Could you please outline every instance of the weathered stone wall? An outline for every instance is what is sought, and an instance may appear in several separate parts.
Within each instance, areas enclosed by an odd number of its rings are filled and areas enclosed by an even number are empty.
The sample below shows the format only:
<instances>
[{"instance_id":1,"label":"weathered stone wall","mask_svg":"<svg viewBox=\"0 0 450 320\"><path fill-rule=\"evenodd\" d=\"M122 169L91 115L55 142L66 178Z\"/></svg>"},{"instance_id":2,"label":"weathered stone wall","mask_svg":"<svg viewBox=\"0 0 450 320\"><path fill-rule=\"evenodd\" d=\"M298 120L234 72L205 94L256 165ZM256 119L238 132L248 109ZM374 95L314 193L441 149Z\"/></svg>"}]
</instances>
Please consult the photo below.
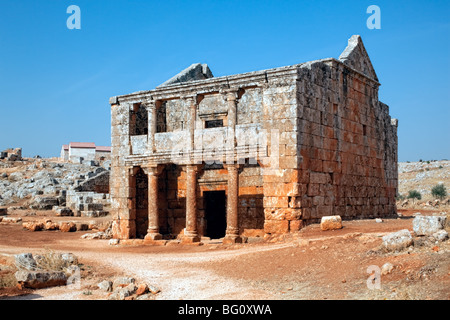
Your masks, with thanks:
<instances>
[{"instance_id":1,"label":"weathered stone wall","mask_svg":"<svg viewBox=\"0 0 450 320\"><path fill-rule=\"evenodd\" d=\"M337 61L317 62L299 69L298 93L299 122L300 135L299 139L301 159L300 166L302 173L302 185L306 188L301 199L302 219L312 222L323 216L332 215L339 215L344 218L362 218L392 215L396 213L395 200L397 182L396 169L396 152L397 148L396 127L392 127L387 105L378 102L378 83L365 77Z\"/></svg>"},{"instance_id":2,"label":"weathered stone wall","mask_svg":"<svg viewBox=\"0 0 450 320\"><path fill-rule=\"evenodd\" d=\"M111 113L111 162L110 185L111 209L111 213L113 221L113 233L116 238L123 239L134 238L136 234L136 212L133 207L129 203L129 199L135 198L135 186L130 178L129 170L125 165L125 157L130 156L130 138L129 125L130 103L115 103L112 100Z\"/></svg>"},{"instance_id":3,"label":"weathered stone wall","mask_svg":"<svg viewBox=\"0 0 450 320\"><path fill-rule=\"evenodd\" d=\"M150 207L158 205L160 233L176 237L181 235L186 225L187 165L191 165L200 151L201 161L222 159L230 154L234 161L247 159L239 171L238 225L240 234L253 235L262 233L275 234L297 231L307 223L318 221L324 215L340 215L345 219L394 215L397 184L397 121L390 118L388 106L378 101L378 79L359 37L352 37L339 60L327 59L291 66L226 77L171 84L146 92L111 98L112 126L111 193L115 237L122 239L145 236ZM197 179L196 215L199 235L205 235L206 226L204 193L208 191L225 191L228 199L228 186L235 188L230 179L230 171L225 166L200 170ZM158 176L158 200L156 204L147 202L147 175L138 170L161 164L163 169ZM144 106L147 114L137 117L136 105ZM135 130L136 119L140 119L146 130ZM172 157L180 154L184 157L179 163ZM251 158L258 159L258 164L247 165ZM257 153L252 153L251 148L258 145Z\"/></svg>"}]
</instances>

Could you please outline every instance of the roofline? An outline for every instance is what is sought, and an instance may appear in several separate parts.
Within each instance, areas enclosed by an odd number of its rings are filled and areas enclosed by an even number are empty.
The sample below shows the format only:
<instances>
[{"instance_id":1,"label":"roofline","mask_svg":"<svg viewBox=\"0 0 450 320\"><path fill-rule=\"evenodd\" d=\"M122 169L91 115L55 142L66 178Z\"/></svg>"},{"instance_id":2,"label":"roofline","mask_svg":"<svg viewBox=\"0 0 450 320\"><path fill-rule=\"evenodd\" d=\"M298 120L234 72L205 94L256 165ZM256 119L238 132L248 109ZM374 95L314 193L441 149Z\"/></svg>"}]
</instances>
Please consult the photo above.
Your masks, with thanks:
<instances>
[{"instance_id":1,"label":"roofline","mask_svg":"<svg viewBox=\"0 0 450 320\"><path fill-rule=\"evenodd\" d=\"M182 95L189 95L192 91L196 91L196 93L209 92L215 87L219 88L235 86L240 87L243 85L248 86L253 84L257 85L262 82L267 83L268 78L283 75L293 75L297 76L297 68L307 67L315 63L325 63L330 62L338 64L367 79L377 86L381 85L378 81L353 68L352 68L335 58L325 58L288 66L279 67L243 73L206 79L189 81L180 83L172 84L161 87L156 87L155 89L139 91L133 93L116 96L110 98L110 104L116 104L120 101L125 102L136 100L157 99L163 96L169 96L178 97ZM243 84L243 80L251 80Z\"/></svg>"}]
</instances>

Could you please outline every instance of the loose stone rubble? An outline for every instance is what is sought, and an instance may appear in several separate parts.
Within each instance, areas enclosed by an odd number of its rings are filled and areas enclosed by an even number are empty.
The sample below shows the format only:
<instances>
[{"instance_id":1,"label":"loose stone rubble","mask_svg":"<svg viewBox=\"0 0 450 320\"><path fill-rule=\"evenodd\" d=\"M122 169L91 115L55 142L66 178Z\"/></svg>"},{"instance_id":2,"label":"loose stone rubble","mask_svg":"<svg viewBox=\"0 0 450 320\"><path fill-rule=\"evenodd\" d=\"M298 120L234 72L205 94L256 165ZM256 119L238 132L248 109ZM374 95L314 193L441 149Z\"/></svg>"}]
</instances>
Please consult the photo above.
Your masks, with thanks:
<instances>
[{"instance_id":1,"label":"loose stone rubble","mask_svg":"<svg viewBox=\"0 0 450 320\"><path fill-rule=\"evenodd\" d=\"M18 270L15 274L17 280L20 287L23 287L35 289L57 286L66 285L68 278L72 273L73 267L77 265L78 260L72 253L65 253L61 254L57 253L52 253L46 256L38 255L34 256L30 253L21 254L15 255L15 263ZM55 266L59 270L50 269Z\"/></svg>"}]
</instances>

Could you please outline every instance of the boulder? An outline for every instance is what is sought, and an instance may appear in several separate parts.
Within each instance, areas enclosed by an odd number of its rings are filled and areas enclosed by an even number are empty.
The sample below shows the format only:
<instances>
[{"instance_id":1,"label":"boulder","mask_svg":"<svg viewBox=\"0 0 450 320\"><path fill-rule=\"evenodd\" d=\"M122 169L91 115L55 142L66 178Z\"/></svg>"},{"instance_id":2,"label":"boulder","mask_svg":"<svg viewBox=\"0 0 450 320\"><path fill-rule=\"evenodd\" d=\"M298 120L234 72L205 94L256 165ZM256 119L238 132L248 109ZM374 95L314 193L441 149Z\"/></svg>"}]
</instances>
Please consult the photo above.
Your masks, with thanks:
<instances>
[{"instance_id":1,"label":"boulder","mask_svg":"<svg viewBox=\"0 0 450 320\"><path fill-rule=\"evenodd\" d=\"M30 271L34 271L37 270L37 264L31 253L21 253L23 254L18 254L14 256L15 258L15 264L17 268L26 270Z\"/></svg>"},{"instance_id":2,"label":"boulder","mask_svg":"<svg viewBox=\"0 0 450 320\"><path fill-rule=\"evenodd\" d=\"M439 241L444 241L448 239L449 237L448 233L447 231L442 229L432 234L433 238L434 238Z\"/></svg>"},{"instance_id":3,"label":"boulder","mask_svg":"<svg viewBox=\"0 0 450 320\"><path fill-rule=\"evenodd\" d=\"M109 297L110 300L125 300L125 298L129 297L135 293L137 288L134 283L131 283L125 286L121 286L117 287Z\"/></svg>"},{"instance_id":4,"label":"boulder","mask_svg":"<svg viewBox=\"0 0 450 320\"><path fill-rule=\"evenodd\" d=\"M45 224L41 222L24 222L22 225L24 229L26 229L30 231L39 231L45 229Z\"/></svg>"},{"instance_id":5,"label":"boulder","mask_svg":"<svg viewBox=\"0 0 450 320\"><path fill-rule=\"evenodd\" d=\"M148 285L148 288L151 293L156 294L160 292L161 291L160 288L157 287L152 285Z\"/></svg>"},{"instance_id":6,"label":"boulder","mask_svg":"<svg viewBox=\"0 0 450 320\"><path fill-rule=\"evenodd\" d=\"M22 221L22 218L18 217L3 217L2 222L7 223L18 223Z\"/></svg>"},{"instance_id":7,"label":"boulder","mask_svg":"<svg viewBox=\"0 0 450 320\"><path fill-rule=\"evenodd\" d=\"M384 264L381 268L381 274L384 275L391 273L394 268L394 266L390 263L388 262Z\"/></svg>"},{"instance_id":8,"label":"boulder","mask_svg":"<svg viewBox=\"0 0 450 320\"><path fill-rule=\"evenodd\" d=\"M65 273L61 271L33 271L25 270L21 269L15 273L15 276L20 285L27 288L31 288L36 289L49 287L56 286L65 285L67 281L67 277Z\"/></svg>"},{"instance_id":9,"label":"boulder","mask_svg":"<svg viewBox=\"0 0 450 320\"><path fill-rule=\"evenodd\" d=\"M400 251L413 244L413 239L409 230L405 229L399 231L391 233L382 237L382 247L388 251Z\"/></svg>"},{"instance_id":10,"label":"boulder","mask_svg":"<svg viewBox=\"0 0 450 320\"><path fill-rule=\"evenodd\" d=\"M111 281L105 280L101 282L96 286L98 286L100 290L107 292L111 292L112 291L113 283Z\"/></svg>"},{"instance_id":11,"label":"boulder","mask_svg":"<svg viewBox=\"0 0 450 320\"><path fill-rule=\"evenodd\" d=\"M446 216L416 216L413 221L413 230L417 236L431 235L436 232L443 229L445 225L446 221Z\"/></svg>"},{"instance_id":12,"label":"boulder","mask_svg":"<svg viewBox=\"0 0 450 320\"><path fill-rule=\"evenodd\" d=\"M47 220L44 225L45 230L50 230L48 231L55 230L59 230L59 224L56 222L52 222L51 220Z\"/></svg>"},{"instance_id":13,"label":"boulder","mask_svg":"<svg viewBox=\"0 0 450 320\"><path fill-rule=\"evenodd\" d=\"M148 292L149 292L149 287L144 283L145 284L140 284L137 288L135 293L139 296L144 294Z\"/></svg>"},{"instance_id":14,"label":"boulder","mask_svg":"<svg viewBox=\"0 0 450 320\"><path fill-rule=\"evenodd\" d=\"M321 230L325 231L326 230L332 230L341 229L342 227L342 220L340 216L336 215L337 216L325 216L321 218L321 222L320 224Z\"/></svg>"},{"instance_id":15,"label":"boulder","mask_svg":"<svg viewBox=\"0 0 450 320\"><path fill-rule=\"evenodd\" d=\"M113 288L114 290L119 287L122 286L126 285L133 284L135 283L135 279L131 277L117 277L113 282Z\"/></svg>"},{"instance_id":16,"label":"boulder","mask_svg":"<svg viewBox=\"0 0 450 320\"><path fill-rule=\"evenodd\" d=\"M76 231L76 224L73 222L60 222L59 225L59 230L63 232L72 232Z\"/></svg>"},{"instance_id":17,"label":"boulder","mask_svg":"<svg viewBox=\"0 0 450 320\"><path fill-rule=\"evenodd\" d=\"M51 196L45 197L41 197L37 196L34 200L34 203L30 205L31 210L32 209L39 210L52 210L54 206L58 206L58 198L56 197L49 197Z\"/></svg>"},{"instance_id":18,"label":"boulder","mask_svg":"<svg viewBox=\"0 0 450 320\"><path fill-rule=\"evenodd\" d=\"M57 206L53 206L52 210L55 212L56 212L56 216L73 216L73 213L71 209L66 207Z\"/></svg>"}]
</instances>

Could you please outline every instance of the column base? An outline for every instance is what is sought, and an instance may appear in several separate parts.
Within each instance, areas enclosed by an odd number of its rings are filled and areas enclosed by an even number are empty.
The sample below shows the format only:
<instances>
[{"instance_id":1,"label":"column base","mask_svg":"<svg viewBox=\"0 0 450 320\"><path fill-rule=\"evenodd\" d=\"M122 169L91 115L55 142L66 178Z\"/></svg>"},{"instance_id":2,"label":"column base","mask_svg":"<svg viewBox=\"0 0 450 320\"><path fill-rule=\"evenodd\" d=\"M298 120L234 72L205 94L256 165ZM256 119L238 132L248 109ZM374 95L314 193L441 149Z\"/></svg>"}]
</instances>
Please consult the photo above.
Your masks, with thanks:
<instances>
[{"instance_id":1,"label":"column base","mask_svg":"<svg viewBox=\"0 0 450 320\"><path fill-rule=\"evenodd\" d=\"M228 244L243 243L243 239L238 235L226 235L223 240L222 244Z\"/></svg>"},{"instance_id":2,"label":"column base","mask_svg":"<svg viewBox=\"0 0 450 320\"><path fill-rule=\"evenodd\" d=\"M200 236L196 235L183 235L181 239L181 243L184 244L196 243L200 242L201 239Z\"/></svg>"},{"instance_id":3,"label":"column base","mask_svg":"<svg viewBox=\"0 0 450 320\"><path fill-rule=\"evenodd\" d=\"M152 241L158 240L162 240L162 235L159 233L147 233L147 234L144 239L145 240L154 240Z\"/></svg>"}]
</instances>

